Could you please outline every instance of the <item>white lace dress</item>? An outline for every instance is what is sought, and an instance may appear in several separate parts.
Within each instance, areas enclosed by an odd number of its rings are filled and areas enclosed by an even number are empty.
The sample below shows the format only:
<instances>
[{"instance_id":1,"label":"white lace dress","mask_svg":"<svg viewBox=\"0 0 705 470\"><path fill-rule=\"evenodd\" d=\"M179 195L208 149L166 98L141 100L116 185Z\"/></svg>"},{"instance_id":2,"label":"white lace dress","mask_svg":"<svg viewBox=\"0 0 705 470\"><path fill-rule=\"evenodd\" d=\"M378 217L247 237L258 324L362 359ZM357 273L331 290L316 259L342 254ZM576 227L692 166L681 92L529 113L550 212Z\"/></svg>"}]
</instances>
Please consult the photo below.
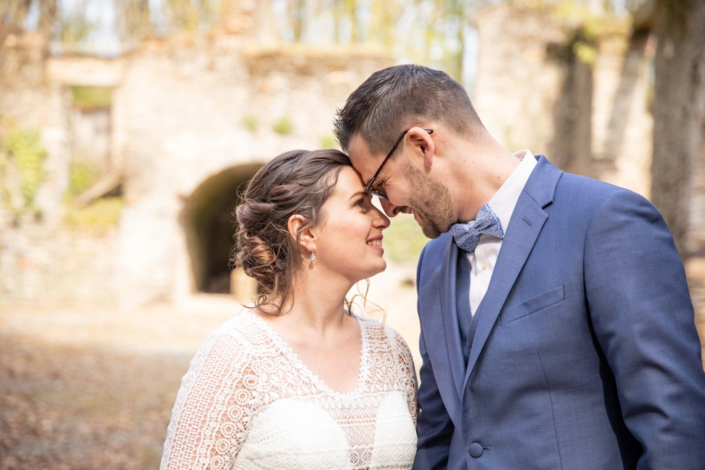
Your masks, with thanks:
<instances>
[{"instance_id":1,"label":"white lace dress","mask_svg":"<svg viewBox=\"0 0 705 470\"><path fill-rule=\"evenodd\" d=\"M361 367L357 387L353 392L344 394L333 391L306 367L273 329L251 311L244 311L208 337L194 358L179 390L167 433L160 469L270 469L274 470L359 469L411 469L416 449L416 376L408 346L398 333L374 320L357 317L362 333Z\"/></svg>"}]
</instances>

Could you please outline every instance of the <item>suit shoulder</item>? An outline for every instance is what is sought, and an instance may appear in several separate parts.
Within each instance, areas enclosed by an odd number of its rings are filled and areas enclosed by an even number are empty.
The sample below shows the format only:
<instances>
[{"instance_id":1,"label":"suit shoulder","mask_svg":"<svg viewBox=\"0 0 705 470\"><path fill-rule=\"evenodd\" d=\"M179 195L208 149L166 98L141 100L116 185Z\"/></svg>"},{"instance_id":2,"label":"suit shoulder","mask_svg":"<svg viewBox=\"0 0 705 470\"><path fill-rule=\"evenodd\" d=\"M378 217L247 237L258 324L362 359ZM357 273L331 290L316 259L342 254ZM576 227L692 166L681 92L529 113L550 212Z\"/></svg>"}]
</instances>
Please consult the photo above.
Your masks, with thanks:
<instances>
[{"instance_id":1,"label":"suit shoulder","mask_svg":"<svg viewBox=\"0 0 705 470\"><path fill-rule=\"evenodd\" d=\"M589 177L568 173L564 173L556 188L556 197L571 200L572 204L591 208L595 211L609 202L621 200L638 204L651 204L646 198L628 189L617 186Z\"/></svg>"}]
</instances>

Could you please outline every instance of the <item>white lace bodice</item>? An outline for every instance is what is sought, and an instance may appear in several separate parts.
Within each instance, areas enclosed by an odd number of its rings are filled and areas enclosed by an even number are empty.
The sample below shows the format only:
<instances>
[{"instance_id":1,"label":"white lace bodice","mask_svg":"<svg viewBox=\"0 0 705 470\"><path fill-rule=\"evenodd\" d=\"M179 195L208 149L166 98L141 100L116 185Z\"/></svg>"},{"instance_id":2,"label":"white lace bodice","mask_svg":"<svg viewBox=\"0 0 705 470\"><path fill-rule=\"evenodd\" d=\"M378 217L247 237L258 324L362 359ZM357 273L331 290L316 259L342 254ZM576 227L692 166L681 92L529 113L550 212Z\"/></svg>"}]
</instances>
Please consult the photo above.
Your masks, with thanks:
<instances>
[{"instance_id":1,"label":"white lace bodice","mask_svg":"<svg viewBox=\"0 0 705 470\"><path fill-rule=\"evenodd\" d=\"M190 469L306 469L411 469L416 449L416 376L408 346L398 333L374 320L359 318L362 337L361 364L357 388L351 393L343 394L333 391L305 366L274 330L252 312L244 311L208 337L194 358L179 390L168 429L161 465L161 470Z\"/></svg>"}]
</instances>

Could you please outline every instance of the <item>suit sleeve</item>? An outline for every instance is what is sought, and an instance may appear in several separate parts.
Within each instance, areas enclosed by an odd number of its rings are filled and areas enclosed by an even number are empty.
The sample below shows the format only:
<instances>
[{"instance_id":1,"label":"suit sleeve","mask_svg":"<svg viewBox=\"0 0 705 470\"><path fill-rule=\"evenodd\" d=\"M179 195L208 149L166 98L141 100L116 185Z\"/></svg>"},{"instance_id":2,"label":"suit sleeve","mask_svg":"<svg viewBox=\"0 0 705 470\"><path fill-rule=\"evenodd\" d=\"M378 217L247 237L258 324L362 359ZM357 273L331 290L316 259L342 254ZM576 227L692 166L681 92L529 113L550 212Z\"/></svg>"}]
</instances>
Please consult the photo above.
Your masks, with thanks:
<instances>
[{"instance_id":1,"label":"suit sleeve","mask_svg":"<svg viewBox=\"0 0 705 470\"><path fill-rule=\"evenodd\" d=\"M420 386L418 394L418 403L419 409L417 421L417 433L418 437L417 452L412 470L426 470L445 469L448 461L450 442L454 426L442 401L428 354L422 332L420 338L420 352L422 359L422 365L420 371ZM417 272L417 287L422 282L421 275L421 267L425 250L421 255ZM420 308L420 301L417 308Z\"/></svg>"},{"instance_id":2,"label":"suit sleeve","mask_svg":"<svg viewBox=\"0 0 705 470\"><path fill-rule=\"evenodd\" d=\"M596 213L590 223L585 246L585 286L589 309L595 333L614 376L623 417L629 431L643 445L643 453L638 463L637 469L701 469L705 460L705 375L701 358L701 348L694 323L694 314L682 263L666 224L657 210L644 198L628 191L620 191L610 196Z\"/></svg>"}]
</instances>

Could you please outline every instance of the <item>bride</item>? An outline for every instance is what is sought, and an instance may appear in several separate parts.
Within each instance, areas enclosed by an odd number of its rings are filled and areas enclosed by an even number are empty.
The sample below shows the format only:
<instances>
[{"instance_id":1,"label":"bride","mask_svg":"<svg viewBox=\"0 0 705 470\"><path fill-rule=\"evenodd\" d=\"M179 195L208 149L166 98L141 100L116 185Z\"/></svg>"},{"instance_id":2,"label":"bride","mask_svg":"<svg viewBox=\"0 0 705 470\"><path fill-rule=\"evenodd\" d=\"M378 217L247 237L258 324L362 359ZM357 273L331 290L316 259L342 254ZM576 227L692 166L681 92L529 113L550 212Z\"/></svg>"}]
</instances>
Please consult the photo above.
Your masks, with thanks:
<instances>
[{"instance_id":1,"label":"bride","mask_svg":"<svg viewBox=\"0 0 705 470\"><path fill-rule=\"evenodd\" d=\"M247 188L243 202L236 210L238 224L236 262L259 283L263 292L250 310L243 311L209 336L195 356L178 392L164 447L161 469L411 469L416 448L416 377L411 355L402 337L388 326L352 314L345 296L354 284L384 270L382 231L389 226L389 219L374 206L345 154L334 150L292 151L278 156L258 171Z\"/></svg>"}]
</instances>

